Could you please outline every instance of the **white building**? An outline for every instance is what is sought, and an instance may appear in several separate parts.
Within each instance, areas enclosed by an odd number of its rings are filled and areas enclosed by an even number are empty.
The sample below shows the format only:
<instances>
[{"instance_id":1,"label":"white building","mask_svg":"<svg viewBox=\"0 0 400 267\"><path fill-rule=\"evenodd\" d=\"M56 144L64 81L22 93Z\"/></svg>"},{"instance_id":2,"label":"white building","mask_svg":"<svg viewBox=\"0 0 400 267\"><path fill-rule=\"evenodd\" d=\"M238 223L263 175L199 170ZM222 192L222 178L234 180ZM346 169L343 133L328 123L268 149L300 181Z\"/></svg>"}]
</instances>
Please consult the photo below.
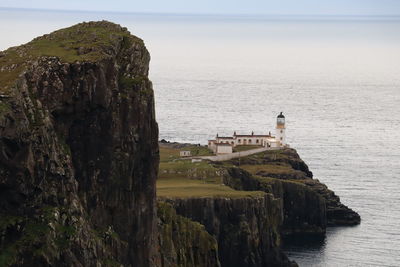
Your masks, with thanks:
<instances>
[{"instance_id":1,"label":"white building","mask_svg":"<svg viewBox=\"0 0 400 267\"><path fill-rule=\"evenodd\" d=\"M285 126L285 118L282 112L277 116L276 132L276 136L272 136L270 132L268 134L260 135L255 135L253 131L250 135L238 135L235 131L232 137L226 136L222 137L217 134L215 140L208 140L208 146L213 152L217 154L221 154L232 153L234 147L241 145L251 145L269 147L280 147L286 145Z\"/></svg>"}]
</instances>

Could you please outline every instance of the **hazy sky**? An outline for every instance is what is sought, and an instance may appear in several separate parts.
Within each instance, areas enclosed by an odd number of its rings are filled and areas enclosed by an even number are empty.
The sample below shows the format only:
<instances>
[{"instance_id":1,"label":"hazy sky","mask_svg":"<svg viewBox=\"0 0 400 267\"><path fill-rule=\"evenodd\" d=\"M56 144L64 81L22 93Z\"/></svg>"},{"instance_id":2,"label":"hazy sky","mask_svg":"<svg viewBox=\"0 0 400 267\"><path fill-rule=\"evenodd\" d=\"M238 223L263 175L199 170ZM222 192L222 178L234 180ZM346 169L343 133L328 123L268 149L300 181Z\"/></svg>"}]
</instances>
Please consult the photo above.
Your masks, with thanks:
<instances>
[{"instance_id":1,"label":"hazy sky","mask_svg":"<svg viewBox=\"0 0 400 267\"><path fill-rule=\"evenodd\" d=\"M0 7L50 9L104 11L129 12L179 13L208 13L231 14L294 14L305 15L303 14L330 15L400 15L400 0L116 0L112 1L108 0L70 0L64 1L56 0L0 0Z\"/></svg>"}]
</instances>

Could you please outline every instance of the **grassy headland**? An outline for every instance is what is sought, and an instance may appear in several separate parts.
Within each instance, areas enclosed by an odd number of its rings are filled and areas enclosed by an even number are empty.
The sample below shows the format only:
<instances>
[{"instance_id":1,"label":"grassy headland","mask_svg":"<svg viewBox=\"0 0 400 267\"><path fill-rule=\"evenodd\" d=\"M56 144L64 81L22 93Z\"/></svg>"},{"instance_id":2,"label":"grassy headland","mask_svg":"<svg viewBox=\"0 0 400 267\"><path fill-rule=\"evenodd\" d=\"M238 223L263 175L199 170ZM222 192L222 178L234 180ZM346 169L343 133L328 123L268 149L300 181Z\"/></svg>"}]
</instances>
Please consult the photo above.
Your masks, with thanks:
<instances>
[{"instance_id":1,"label":"grassy headland","mask_svg":"<svg viewBox=\"0 0 400 267\"><path fill-rule=\"evenodd\" d=\"M196 146L175 147L172 145L160 144L160 168L157 183L157 195L160 197L178 197L180 198L191 197L256 197L263 196L265 193L258 191L241 191L235 190L223 184L222 179L223 169L217 168L208 161L195 162L193 163L189 160L179 158L179 150L189 150L196 153L197 151L201 155L209 155L211 154L206 147Z\"/></svg>"}]
</instances>

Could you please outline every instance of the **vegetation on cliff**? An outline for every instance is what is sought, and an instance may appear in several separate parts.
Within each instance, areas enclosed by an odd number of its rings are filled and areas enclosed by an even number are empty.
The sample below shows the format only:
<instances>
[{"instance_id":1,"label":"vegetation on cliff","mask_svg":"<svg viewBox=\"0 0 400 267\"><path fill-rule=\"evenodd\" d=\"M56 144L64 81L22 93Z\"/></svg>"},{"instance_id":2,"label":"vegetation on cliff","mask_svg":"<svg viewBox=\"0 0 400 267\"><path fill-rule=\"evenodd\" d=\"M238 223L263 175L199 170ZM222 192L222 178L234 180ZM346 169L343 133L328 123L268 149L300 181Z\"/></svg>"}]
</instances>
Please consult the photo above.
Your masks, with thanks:
<instances>
[{"instance_id":1,"label":"vegetation on cliff","mask_svg":"<svg viewBox=\"0 0 400 267\"><path fill-rule=\"evenodd\" d=\"M247 177L247 184L250 178L257 182L251 186L237 187L237 189L248 190L262 190L266 192L272 192L275 196L284 200L285 213L292 211L297 208L298 211L305 210L306 214L300 215L295 213L291 216L287 214L285 222L294 218L301 219L290 223L290 229L295 230L297 224L298 231L324 233L326 225L355 225L360 223L360 216L355 212L340 202L340 198L325 185L314 179L312 173L307 166L294 149L285 149L277 151L269 151L241 158L240 161L236 159L224 163L224 166L230 167L234 166L240 169L241 177ZM262 184L269 184L270 188L260 185ZM308 215L316 214L307 219ZM298 199L302 193L302 200ZM294 207L292 203L297 203Z\"/></svg>"},{"instance_id":2,"label":"vegetation on cliff","mask_svg":"<svg viewBox=\"0 0 400 267\"><path fill-rule=\"evenodd\" d=\"M94 22L82 23L38 37L26 44L17 47L13 47L0 53L0 93L8 93L17 77L24 71L26 71L30 64L39 58L45 56L58 58L65 63L73 63L77 61L84 62L97 62L104 58L110 57L118 53L118 46L130 47L135 43L143 46L143 41L135 36L131 35L127 29L115 24L104 21L102 22Z\"/></svg>"},{"instance_id":3,"label":"vegetation on cliff","mask_svg":"<svg viewBox=\"0 0 400 267\"><path fill-rule=\"evenodd\" d=\"M313 174L294 149L284 149L264 152L223 162L211 162L207 161L195 162L179 158L178 151L186 149L178 144L163 143L160 147L161 159L159 177L157 183L158 198L171 204L176 210L177 214L187 217L204 225L206 230L217 239L219 247L218 251L221 266L271 266L280 265L285 266L296 265L287 260L279 250L281 236L290 236L296 234L316 235L323 236L328 225L352 225L360 222L360 217L353 211L342 204L337 196L323 184L313 178ZM252 241L262 245L264 250L258 250ZM268 199L266 203L260 199ZM257 232L258 238L253 234Z\"/></svg>"},{"instance_id":4,"label":"vegetation on cliff","mask_svg":"<svg viewBox=\"0 0 400 267\"><path fill-rule=\"evenodd\" d=\"M216 168L209 162L204 161L198 162L193 162L189 159L179 159L179 147L175 147L172 145L160 144L160 169L157 184L157 193L158 197L176 197L180 198L191 197L257 197L262 196L266 193L258 191L252 191L254 192L236 190L223 184L223 174L220 169ZM202 147L188 146L183 149L190 149L194 151L198 150L205 154L210 152L205 152L206 148Z\"/></svg>"},{"instance_id":5,"label":"vegetation on cliff","mask_svg":"<svg viewBox=\"0 0 400 267\"><path fill-rule=\"evenodd\" d=\"M8 49L0 54L0 258L0 265L31 266L137 266L155 266L159 263L155 190L155 184L158 167L158 130L155 118L152 84L147 78L150 56L142 41L120 26L108 21L83 23L40 37L25 45Z\"/></svg>"},{"instance_id":6,"label":"vegetation on cliff","mask_svg":"<svg viewBox=\"0 0 400 267\"><path fill-rule=\"evenodd\" d=\"M255 266L296 266L296 264L289 261L280 248L280 234L282 222L282 207L280 201L269 194L261 191L251 190L237 190L223 183L227 170L208 161L191 162L191 160L179 158L179 150L187 150L188 146L171 143L160 143L160 159L161 157L159 176L157 182L157 195L159 199L170 204L175 209L176 213L204 225L204 229L218 241L218 249L217 254L222 266L238 267ZM186 250L179 246L177 250ZM200 151L207 148L199 147Z\"/></svg>"},{"instance_id":7,"label":"vegetation on cliff","mask_svg":"<svg viewBox=\"0 0 400 267\"><path fill-rule=\"evenodd\" d=\"M176 213L175 209L168 203L160 201L158 204L158 211L159 223L158 227L159 231L159 238L161 258L161 266L165 267L180 266L191 266L196 267L213 266L217 267L220 266L218 255L218 244L214 237L209 234L205 229L204 225L193 221L188 218L178 215Z\"/></svg>"}]
</instances>

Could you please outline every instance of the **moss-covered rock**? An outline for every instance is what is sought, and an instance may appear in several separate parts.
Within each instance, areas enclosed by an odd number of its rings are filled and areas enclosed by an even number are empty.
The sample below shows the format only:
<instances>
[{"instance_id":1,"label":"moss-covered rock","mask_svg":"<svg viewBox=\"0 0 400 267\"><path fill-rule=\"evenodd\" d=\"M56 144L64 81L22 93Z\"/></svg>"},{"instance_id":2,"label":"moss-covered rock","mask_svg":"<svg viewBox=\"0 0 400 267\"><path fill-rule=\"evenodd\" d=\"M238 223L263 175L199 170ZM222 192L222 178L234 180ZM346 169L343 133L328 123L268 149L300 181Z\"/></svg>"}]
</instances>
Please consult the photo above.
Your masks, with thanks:
<instances>
[{"instance_id":1,"label":"moss-covered rock","mask_svg":"<svg viewBox=\"0 0 400 267\"><path fill-rule=\"evenodd\" d=\"M218 247L216 239L208 233L203 225L190 219L176 214L175 210L170 204L160 201L158 202L159 232L159 238L161 258L161 265L167 267L179 266L208 267L216 267L220 266L218 255Z\"/></svg>"}]
</instances>

